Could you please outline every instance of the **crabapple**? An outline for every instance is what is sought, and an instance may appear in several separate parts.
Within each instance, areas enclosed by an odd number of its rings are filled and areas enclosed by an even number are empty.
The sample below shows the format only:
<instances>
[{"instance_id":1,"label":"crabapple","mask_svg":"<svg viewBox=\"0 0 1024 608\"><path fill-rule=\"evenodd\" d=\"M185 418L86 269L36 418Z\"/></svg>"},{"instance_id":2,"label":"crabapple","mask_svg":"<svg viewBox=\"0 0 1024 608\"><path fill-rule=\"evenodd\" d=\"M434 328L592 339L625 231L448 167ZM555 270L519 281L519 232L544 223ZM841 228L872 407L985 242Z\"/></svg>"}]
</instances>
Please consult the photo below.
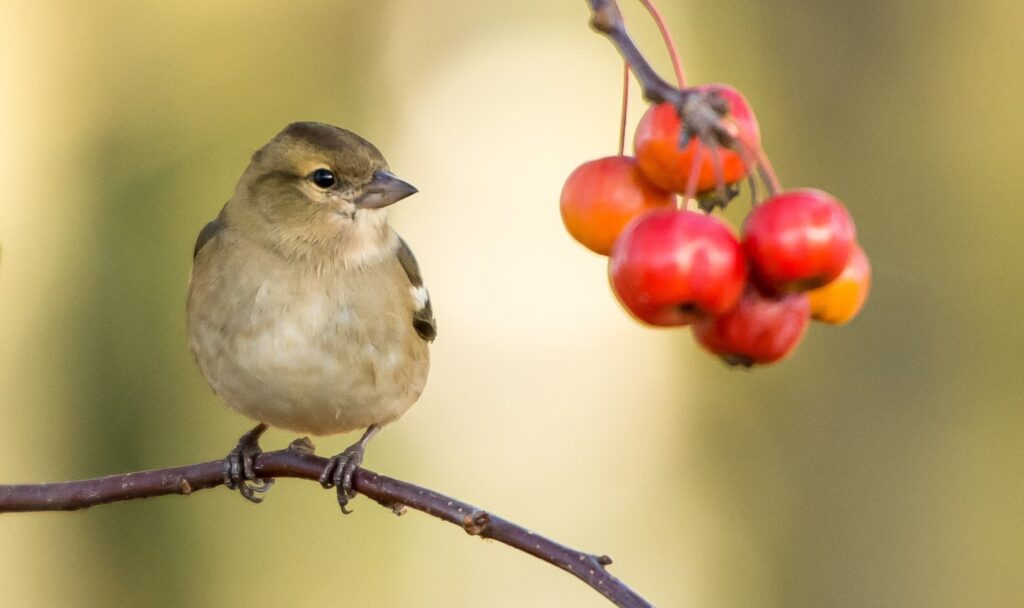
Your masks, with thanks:
<instances>
[{"instance_id":1,"label":"crabapple","mask_svg":"<svg viewBox=\"0 0 1024 608\"><path fill-rule=\"evenodd\" d=\"M687 194L691 173L698 171L693 194L699 194L739 182L747 175L747 164L755 161L754 155L760 147L760 132L756 118L744 96L730 85L710 84L696 87L697 91L715 93L728 104L728 112L720 118L721 124L738 143L739 151L704 142L698 136L691 136L685 146L680 147L684 124L676 107L667 102L650 107L641 119L634 136L634 149L640 168L651 182L666 190Z\"/></svg>"},{"instance_id":2,"label":"crabapple","mask_svg":"<svg viewBox=\"0 0 1024 608\"><path fill-rule=\"evenodd\" d=\"M750 367L756 364L765 364L777 361L792 351L800 341L809 322L810 306L806 294L790 294L775 298L763 296L755 289L749 288L745 292L739 304L731 311L720 316L701 319L692 326L695 337L705 349L719 356L728 364Z\"/></svg>"},{"instance_id":3,"label":"crabapple","mask_svg":"<svg viewBox=\"0 0 1024 608\"><path fill-rule=\"evenodd\" d=\"M579 166L570 174L563 187L560 199L561 216L568 231L577 241L599 254L608 255L613 243L629 221L651 209L674 207L675 195L660 189L648 182L638 169L634 157L613 156L587 162Z\"/></svg>"},{"instance_id":4,"label":"crabapple","mask_svg":"<svg viewBox=\"0 0 1024 608\"><path fill-rule=\"evenodd\" d=\"M846 265L856 240L854 223L842 203L827 193L812 188L785 192L770 197L753 209L744 222L742 229L743 247L750 262L754 282L767 293L785 293L811 290L827 284L837 277Z\"/></svg>"},{"instance_id":5,"label":"crabapple","mask_svg":"<svg viewBox=\"0 0 1024 608\"><path fill-rule=\"evenodd\" d=\"M810 303L812 318L830 324L845 324L857 315L863 306L870 291L871 275L871 266L866 254L859 245L855 245L854 249L846 266L838 277L823 287L807 292Z\"/></svg>"},{"instance_id":6,"label":"crabapple","mask_svg":"<svg viewBox=\"0 0 1024 608\"><path fill-rule=\"evenodd\" d=\"M614 293L625 308L639 320L652 325L665 326L688 324L705 315L721 315L735 306L741 295L746 281L746 264L740 244L729 226L715 217L682 210L660 210L650 212L632 222L620 236L612 249L609 262L609 276Z\"/></svg>"}]
</instances>

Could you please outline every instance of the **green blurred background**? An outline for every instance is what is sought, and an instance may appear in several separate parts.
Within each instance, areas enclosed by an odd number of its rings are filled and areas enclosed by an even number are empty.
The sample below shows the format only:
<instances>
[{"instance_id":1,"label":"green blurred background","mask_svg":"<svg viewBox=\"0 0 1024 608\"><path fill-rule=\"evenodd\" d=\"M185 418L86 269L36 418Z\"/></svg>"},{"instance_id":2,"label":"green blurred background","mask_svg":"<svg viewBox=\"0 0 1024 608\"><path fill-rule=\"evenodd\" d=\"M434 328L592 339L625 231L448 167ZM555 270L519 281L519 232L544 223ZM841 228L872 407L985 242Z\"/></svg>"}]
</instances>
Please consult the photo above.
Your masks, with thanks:
<instances>
[{"instance_id":1,"label":"green blurred background","mask_svg":"<svg viewBox=\"0 0 1024 608\"><path fill-rule=\"evenodd\" d=\"M606 288L603 261L572 242L560 225L556 203L562 179L583 160L615 153L621 63L609 43L588 30L584 1L449 2L52 2L0 1L0 483L57 480L188 463L223 456L250 423L219 405L194 366L184 338L184 294L196 232L226 201L251 152L291 120L316 119L351 128L378 143L397 172L422 190L393 212L394 223L418 253L441 324L431 380L421 402L373 443L366 466L472 501L564 542L615 557L613 572L661 607L1024 606L1024 396L1021 263L1024 7L1019 1L916 0L845 2L663 1L692 82L725 81L743 89L759 116L767 150L786 185L824 187L848 203L875 268L874 296L858 321L841 329L814 328L795 356L773 368L734 372L697 350L687 332L642 329L621 312ZM603 606L602 598L559 570L416 513L399 519L364 498L347 519L316 484L282 480L258 509L225 490L114 505L79 513L0 516L0 582L5 606ZM654 27L633 1L622 0L633 31L664 74L670 73ZM353 437L319 439L321 453L339 452ZM263 445L280 448L293 438L275 430Z\"/></svg>"}]
</instances>

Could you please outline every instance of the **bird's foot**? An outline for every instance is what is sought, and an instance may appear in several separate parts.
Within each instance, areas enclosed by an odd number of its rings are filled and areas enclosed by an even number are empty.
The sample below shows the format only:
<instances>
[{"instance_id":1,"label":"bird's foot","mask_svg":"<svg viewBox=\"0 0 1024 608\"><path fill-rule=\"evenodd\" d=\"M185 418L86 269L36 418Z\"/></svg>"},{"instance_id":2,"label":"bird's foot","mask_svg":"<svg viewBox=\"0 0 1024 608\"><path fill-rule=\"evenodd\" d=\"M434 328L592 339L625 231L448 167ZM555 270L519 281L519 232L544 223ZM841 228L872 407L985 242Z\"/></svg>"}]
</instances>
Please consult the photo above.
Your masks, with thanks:
<instances>
[{"instance_id":1,"label":"bird's foot","mask_svg":"<svg viewBox=\"0 0 1024 608\"><path fill-rule=\"evenodd\" d=\"M238 490L243 497L252 502L257 504L263 501L263 495L274 485L274 479L264 480L256 477L254 462L255 458L263 452L258 443L260 437L267 428L266 424L261 423L248 432L241 436L236 447L232 450L224 461L223 467L224 483L231 490Z\"/></svg>"},{"instance_id":2,"label":"bird's foot","mask_svg":"<svg viewBox=\"0 0 1024 608\"><path fill-rule=\"evenodd\" d=\"M320 477L320 483L325 488L337 487L338 504L345 515L353 512L347 508L348 502L357 495L353 485L353 477L356 470L362 462L367 442L380 430L380 425L371 425L359 441L350 446L341 453L330 458Z\"/></svg>"}]
</instances>

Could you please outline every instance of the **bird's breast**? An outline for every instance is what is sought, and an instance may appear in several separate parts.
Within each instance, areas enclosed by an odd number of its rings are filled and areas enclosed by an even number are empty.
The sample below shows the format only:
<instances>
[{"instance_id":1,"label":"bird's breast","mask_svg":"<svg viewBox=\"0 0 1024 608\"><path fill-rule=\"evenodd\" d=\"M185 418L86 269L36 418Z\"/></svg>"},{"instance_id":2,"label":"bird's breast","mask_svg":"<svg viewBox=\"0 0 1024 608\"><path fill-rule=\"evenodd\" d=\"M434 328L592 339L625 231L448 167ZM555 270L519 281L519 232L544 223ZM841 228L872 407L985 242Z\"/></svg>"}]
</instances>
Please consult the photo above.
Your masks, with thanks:
<instances>
[{"instance_id":1,"label":"bird's breast","mask_svg":"<svg viewBox=\"0 0 1024 608\"><path fill-rule=\"evenodd\" d=\"M254 419L299 432L321 434L343 432L393 420L411 406L424 387L428 365L427 345L417 336L411 322L408 285L390 267L379 267L309 276L262 267L255 276L234 276L204 284L193 280L189 307L191 343L203 373L229 406ZM207 304L195 306L197 300L205 300Z\"/></svg>"}]
</instances>

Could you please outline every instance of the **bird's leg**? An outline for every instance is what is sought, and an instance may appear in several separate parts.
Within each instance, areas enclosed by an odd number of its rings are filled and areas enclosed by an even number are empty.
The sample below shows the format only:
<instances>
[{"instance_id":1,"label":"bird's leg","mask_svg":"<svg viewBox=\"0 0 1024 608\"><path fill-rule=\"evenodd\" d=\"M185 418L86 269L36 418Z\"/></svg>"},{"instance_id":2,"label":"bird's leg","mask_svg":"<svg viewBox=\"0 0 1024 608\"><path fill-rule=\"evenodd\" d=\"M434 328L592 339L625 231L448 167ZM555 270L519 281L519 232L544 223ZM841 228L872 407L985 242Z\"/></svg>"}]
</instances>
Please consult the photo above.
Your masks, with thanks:
<instances>
[{"instance_id":1,"label":"bird's leg","mask_svg":"<svg viewBox=\"0 0 1024 608\"><path fill-rule=\"evenodd\" d=\"M248 500L254 503L259 503L263 501L263 496L258 495L268 492L275 480L264 480L257 478L254 466L254 459L263 452L258 443L260 437L267 429L267 424L261 423L241 436L236 447L232 450L224 461L223 472L225 485L230 489L236 489Z\"/></svg>"},{"instance_id":2,"label":"bird's leg","mask_svg":"<svg viewBox=\"0 0 1024 608\"><path fill-rule=\"evenodd\" d=\"M352 486L354 472L362 462L366 445L371 438L381 429L380 425L374 424L367 428L361 439L346 449L341 453L331 458L320 476L320 483L325 488L337 487L338 502L343 513L348 514L352 512L346 508L349 500L355 497L356 493Z\"/></svg>"}]
</instances>

